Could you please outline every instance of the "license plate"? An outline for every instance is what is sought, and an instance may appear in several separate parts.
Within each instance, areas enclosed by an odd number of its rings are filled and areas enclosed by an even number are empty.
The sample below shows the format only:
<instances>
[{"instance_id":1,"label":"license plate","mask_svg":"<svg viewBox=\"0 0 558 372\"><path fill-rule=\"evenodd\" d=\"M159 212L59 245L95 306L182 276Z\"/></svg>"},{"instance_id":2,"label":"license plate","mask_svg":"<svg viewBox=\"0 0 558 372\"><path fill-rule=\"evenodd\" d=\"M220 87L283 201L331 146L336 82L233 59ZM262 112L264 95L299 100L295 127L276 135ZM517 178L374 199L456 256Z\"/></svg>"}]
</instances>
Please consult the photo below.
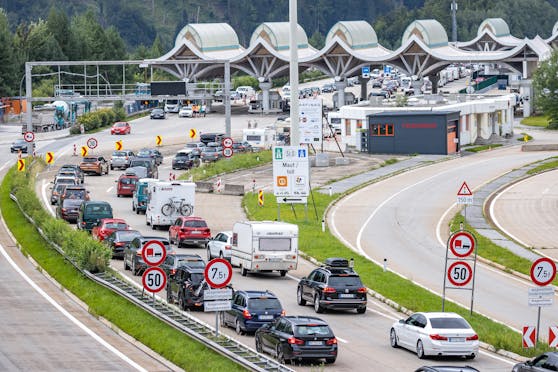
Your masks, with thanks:
<instances>
[{"instance_id":1,"label":"license plate","mask_svg":"<svg viewBox=\"0 0 558 372\"><path fill-rule=\"evenodd\" d=\"M192 234L200 234L203 232L194 230L193 232L192 230Z\"/></svg>"},{"instance_id":2,"label":"license plate","mask_svg":"<svg viewBox=\"0 0 558 372\"><path fill-rule=\"evenodd\" d=\"M310 346L319 346L323 345L323 341L307 341L307 345Z\"/></svg>"},{"instance_id":3,"label":"license plate","mask_svg":"<svg viewBox=\"0 0 558 372\"><path fill-rule=\"evenodd\" d=\"M464 342L465 340L465 338L461 337L450 337L449 340L449 342Z\"/></svg>"},{"instance_id":4,"label":"license plate","mask_svg":"<svg viewBox=\"0 0 558 372\"><path fill-rule=\"evenodd\" d=\"M259 319L262 320L271 320L273 319L273 315L259 315Z\"/></svg>"},{"instance_id":5,"label":"license plate","mask_svg":"<svg viewBox=\"0 0 558 372\"><path fill-rule=\"evenodd\" d=\"M269 258L268 261L274 262L278 262L283 260L280 258Z\"/></svg>"},{"instance_id":6,"label":"license plate","mask_svg":"<svg viewBox=\"0 0 558 372\"><path fill-rule=\"evenodd\" d=\"M353 294L339 294L339 298L353 298L356 296Z\"/></svg>"}]
</instances>

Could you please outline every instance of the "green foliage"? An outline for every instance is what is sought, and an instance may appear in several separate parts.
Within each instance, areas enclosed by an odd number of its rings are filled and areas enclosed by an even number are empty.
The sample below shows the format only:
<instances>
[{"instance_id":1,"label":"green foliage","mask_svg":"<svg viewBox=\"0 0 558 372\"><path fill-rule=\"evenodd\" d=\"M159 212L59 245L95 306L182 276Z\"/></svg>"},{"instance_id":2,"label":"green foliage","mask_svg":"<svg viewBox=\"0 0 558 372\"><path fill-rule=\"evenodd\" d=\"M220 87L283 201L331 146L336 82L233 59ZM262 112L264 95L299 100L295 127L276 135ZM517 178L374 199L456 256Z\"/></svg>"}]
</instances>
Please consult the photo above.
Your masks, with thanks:
<instances>
[{"instance_id":1,"label":"green foliage","mask_svg":"<svg viewBox=\"0 0 558 372\"><path fill-rule=\"evenodd\" d=\"M232 86L234 90L240 86L249 86L253 87L255 91L259 91L259 84L258 80L254 77L246 75L241 75L243 76L237 76L233 77L232 82Z\"/></svg>"},{"instance_id":2,"label":"green foliage","mask_svg":"<svg viewBox=\"0 0 558 372\"><path fill-rule=\"evenodd\" d=\"M524 118L521 120L521 124L529 126L540 127L545 127L549 126L549 118L546 116L545 116L536 115Z\"/></svg>"},{"instance_id":3,"label":"green foliage","mask_svg":"<svg viewBox=\"0 0 558 372\"><path fill-rule=\"evenodd\" d=\"M558 52L554 50L550 58L551 59L541 62L534 75L533 82L536 97L535 102L537 108L541 109L548 118L550 122L558 122L558 80L556 77L558 73Z\"/></svg>"},{"instance_id":4,"label":"green foliage","mask_svg":"<svg viewBox=\"0 0 558 372\"><path fill-rule=\"evenodd\" d=\"M85 132L89 132L94 130L112 125L116 121L122 120L126 117L124 109L121 107L116 108L110 108L100 109L96 111L92 111L84 114L78 117L77 122L79 129L79 125L83 125Z\"/></svg>"},{"instance_id":5,"label":"green foliage","mask_svg":"<svg viewBox=\"0 0 558 372\"><path fill-rule=\"evenodd\" d=\"M552 170L558 168L558 157L557 160L551 161L540 165L534 168L527 171L527 174L531 175L543 172L543 171Z\"/></svg>"},{"instance_id":6,"label":"green foliage","mask_svg":"<svg viewBox=\"0 0 558 372\"><path fill-rule=\"evenodd\" d=\"M477 153L478 152L489 150L490 150L494 148L500 147L503 145L501 144L490 144L486 145L482 145L480 146L470 147L466 148L465 151Z\"/></svg>"}]
</instances>

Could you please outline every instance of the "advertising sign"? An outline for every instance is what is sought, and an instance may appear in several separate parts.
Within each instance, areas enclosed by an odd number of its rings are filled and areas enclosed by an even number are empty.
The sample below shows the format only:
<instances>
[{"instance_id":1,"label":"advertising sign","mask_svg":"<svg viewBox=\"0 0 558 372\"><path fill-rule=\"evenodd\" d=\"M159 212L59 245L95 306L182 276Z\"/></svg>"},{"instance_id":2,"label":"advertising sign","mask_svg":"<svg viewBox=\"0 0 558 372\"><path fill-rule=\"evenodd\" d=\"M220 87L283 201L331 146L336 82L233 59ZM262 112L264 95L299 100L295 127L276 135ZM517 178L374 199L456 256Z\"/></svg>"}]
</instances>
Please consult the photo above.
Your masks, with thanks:
<instances>
[{"instance_id":1,"label":"advertising sign","mask_svg":"<svg viewBox=\"0 0 558 372\"><path fill-rule=\"evenodd\" d=\"M318 145L322 142L322 99L299 99L299 133L300 143Z\"/></svg>"}]
</instances>

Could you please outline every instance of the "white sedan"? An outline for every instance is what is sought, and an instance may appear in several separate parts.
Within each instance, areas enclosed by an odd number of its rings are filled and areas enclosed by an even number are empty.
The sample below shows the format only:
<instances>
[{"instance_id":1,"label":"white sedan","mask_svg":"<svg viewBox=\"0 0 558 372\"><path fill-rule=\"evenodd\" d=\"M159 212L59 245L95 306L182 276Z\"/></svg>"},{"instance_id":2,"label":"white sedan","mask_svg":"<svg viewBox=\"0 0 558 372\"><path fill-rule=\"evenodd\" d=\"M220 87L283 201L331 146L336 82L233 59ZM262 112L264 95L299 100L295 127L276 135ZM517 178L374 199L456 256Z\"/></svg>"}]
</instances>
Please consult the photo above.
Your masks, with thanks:
<instances>
[{"instance_id":1,"label":"white sedan","mask_svg":"<svg viewBox=\"0 0 558 372\"><path fill-rule=\"evenodd\" d=\"M193 111L192 107L188 106L183 106L180 110L178 114L179 117L193 117Z\"/></svg>"},{"instance_id":2,"label":"white sedan","mask_svg":"<svg viewBox=\"0 0 558 372\"><path fill-rule=\"evenodd\" d=\"M439 356L443 355L454 356L464 356L468 359L472 359L478 354L479 346L478 336L466 320L456 313L434 312L424 313L415 313L406 319L402 319L394 323L390 331L390 340L391 346L395 348L399 346L416 352L418 357L422 359L426 356Z\"/></svg>"},{"instance_id":3,"label":"white sedan","mask_svg":"<svg viewBox=\"0 0 558 372\"><path fill-rule=\"evenodd\" d=\"M230 261L231 257L232 231L224 231L220 232L207 243L207 255L208 261L212 259L217 257L226 259Z\"/></svg>"}]
</instances>

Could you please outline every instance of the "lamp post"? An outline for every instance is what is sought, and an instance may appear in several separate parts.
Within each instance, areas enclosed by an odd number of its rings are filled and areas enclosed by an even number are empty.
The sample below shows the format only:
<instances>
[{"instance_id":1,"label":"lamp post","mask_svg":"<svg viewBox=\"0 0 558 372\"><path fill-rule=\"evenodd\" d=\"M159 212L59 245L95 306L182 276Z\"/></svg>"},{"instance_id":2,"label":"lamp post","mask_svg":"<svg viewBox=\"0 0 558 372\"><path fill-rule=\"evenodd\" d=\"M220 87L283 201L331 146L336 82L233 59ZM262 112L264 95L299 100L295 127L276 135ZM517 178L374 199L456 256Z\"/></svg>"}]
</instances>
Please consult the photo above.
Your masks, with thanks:
<instances>
[{"instance_id":1,"label":"lamp post","mask_svg":"<svg viewBox=\"0 0 558 372\"><path fill-rule=\"evenodd\" d=\"M299 93L298 84L299 77L298 70L298 58L297 21L297 0L289 0L289 18L290 32L289 36L290 48L290 82L291 92L290 107L291 129L291 145L296 146L300 145L299 134L299 106L298 91Z\"/></svg>"}]
</instances>

